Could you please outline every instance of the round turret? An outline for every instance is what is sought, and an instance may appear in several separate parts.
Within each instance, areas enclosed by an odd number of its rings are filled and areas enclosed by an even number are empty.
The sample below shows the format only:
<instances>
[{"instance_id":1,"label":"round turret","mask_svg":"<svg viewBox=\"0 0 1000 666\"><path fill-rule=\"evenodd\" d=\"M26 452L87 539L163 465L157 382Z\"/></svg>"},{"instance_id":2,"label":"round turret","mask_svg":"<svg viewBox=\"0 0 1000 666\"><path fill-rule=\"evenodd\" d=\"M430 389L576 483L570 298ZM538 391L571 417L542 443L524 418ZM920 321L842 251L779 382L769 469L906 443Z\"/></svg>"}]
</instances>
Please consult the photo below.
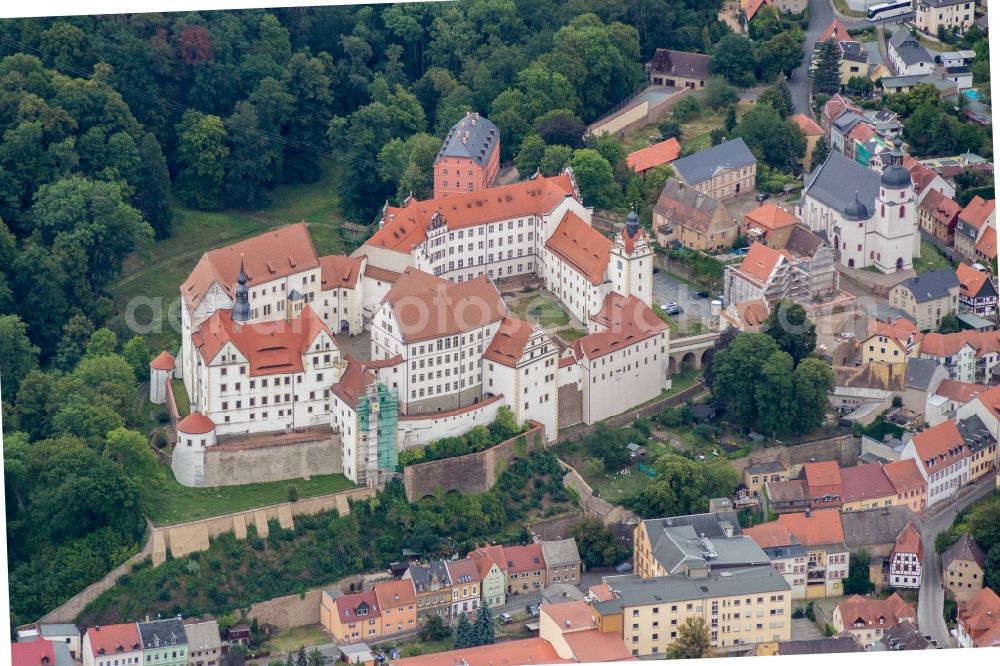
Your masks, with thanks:
<instances>
[{"instance_id":1,"label":"round turret","mask_svg":"<svg viewBox=\"0 0 1000 666\"><path fill-rule=\"evenodd\" d=\"M850 221L860 221L868 219L869 213L865 205L861 202L857 191L856 190L854 201L849 204L848 205L843 212L844 218Z\"/></svg>"},{"instance_id":2,"label":"round turret","mask_svg":"<svg viewBox=\"0 0 1000 666\"><path fill-rule=\"evenodd\" d=\"M912 185L910 173L903 166L903 154L901 149L902 141L897 138L894 142L894 148L890 154L890 158L889 165L885 168L881 177L881 187L888 189L903 189Z\"/></svg>"},{"instance_id":3,"label":"round turret","mask_svg":"<svg viewBox=\"0 0 1000 666\"><path fill-rule=\"evenodd\" d=\"M630 211L626 219L625 228L625 232L630 238L634 238L638 232L639 226L638 216L634 210Z\"/></svg>"},{"instance_id":4,"label":"round turret","mask_svg":"<svg viewBox=\"0 0 1000 666\"><path fill-rule=\"evenodd\" d=\"M235 290L235 300L232 312L232 320L236 322L244 322L250 320L250 306L248 298L248 290L246 285L248 278L245 272L243 261L241 256L241 265L239 274L237 280L237 286Z\"/></svg>"}]
</instances>

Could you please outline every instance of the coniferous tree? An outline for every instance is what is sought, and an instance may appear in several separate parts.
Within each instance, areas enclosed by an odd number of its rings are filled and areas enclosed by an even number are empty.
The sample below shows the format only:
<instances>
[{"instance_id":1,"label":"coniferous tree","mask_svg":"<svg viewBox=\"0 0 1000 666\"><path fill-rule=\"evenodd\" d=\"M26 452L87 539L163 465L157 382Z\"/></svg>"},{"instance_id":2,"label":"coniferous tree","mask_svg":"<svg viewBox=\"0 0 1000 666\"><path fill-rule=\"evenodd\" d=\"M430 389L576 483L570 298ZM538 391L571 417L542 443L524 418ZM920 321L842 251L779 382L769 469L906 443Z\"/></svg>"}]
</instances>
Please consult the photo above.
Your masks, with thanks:
<instances>
[{"instance_id":1,"label":"coniferous tree","mask_svg":"<svg viewBox=\"0 0 1000 666\"><path fill-rule=\"evenodd\" d=\"M831 38L821 46L817 59L816 68L812 71L813 87L813 92L832 95L839 92L841 84L840 75L840 65L841 59L838 46L835 40Z\"/></svg>"},{"instance_id":2,"label":"coniferous tree","mask_svg":"<svg viewBox=\"0 0 1000 666\"><path fill-rule=\"evenodd\" d=\"M827 158L830 152L828 143L825 136L820 136L815 145L811 157L811 164L813 169L822 164Z\"/></svg>"},{"instance_id":3,"label":"coniferous tree","mask_svg":"<svg viewBox=\"0 0 1000 666\"><path fill-rule=\"evenodd\" d=\"M455 649L461 649L473 646L472 642L474 638L474 628L472 624L465 613L461 613L455 631Z\"/></svg>"},{"instance_id":4,"label":"coniferous tree","mask_svg":"<svg viewBox=\"0 0 1000 666\"><path fill-rule=\"evenodd\" d=\"M474 630L476 645L483 645L495 643L495 632L496 628L492 613L488 603L482 603L478 612Z\"/></svg>"}]
</instances>

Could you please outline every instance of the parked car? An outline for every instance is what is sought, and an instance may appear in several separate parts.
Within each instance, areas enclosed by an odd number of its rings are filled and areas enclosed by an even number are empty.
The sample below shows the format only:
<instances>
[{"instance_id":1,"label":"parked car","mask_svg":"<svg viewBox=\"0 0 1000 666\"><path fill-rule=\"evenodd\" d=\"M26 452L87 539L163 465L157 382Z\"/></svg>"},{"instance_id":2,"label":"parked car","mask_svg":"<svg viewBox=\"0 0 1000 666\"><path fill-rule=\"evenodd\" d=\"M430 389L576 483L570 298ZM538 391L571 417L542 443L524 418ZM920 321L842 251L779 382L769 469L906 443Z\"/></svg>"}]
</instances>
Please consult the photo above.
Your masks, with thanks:
<instances>
[{"instance_id":1,"label":"parked car","mask_svg":"<svg viewBox=\"0 0 1000 666\"><path fill-rule=\"evenodd\" d=\"M762 193L757 194L755 198L757 202L763 202L769 199L770 198L770 194L762 192Z\"/></svg>"},{"instance_id":2,"label":"parked car","mask_svg":"<svg viewBox=\"0 0 1000 666\"><path fill-rule=\"evenodd\" d=\"M526 607L526 611L530 617L536 617L540 614L539 605L537 604L528 604Z\"/></svg>"},{"instance_id":3,"label":"parked car","mask_svg":"<svg viewBox=\"0 0 1000 666\"><path fill-rule=\"evenodd\" d=\"M709 292L707 291L702 290L694 293L694 298L699 299L705 299L709 297Z\"/></svg>"},{"instance_id":4,"label":"parked car","mask_svg":"<svg viewBox=\"0 0 1000 666\"><path fill-rule=\"evenodd\" d=\"M500 613L498 617L499 621L503 624L509 624L513 621L513 617L508 613L504 612L505 613Z\"/></svg>"},{"instance_id":5,"label":"parked car","mask_svg":"<svg viewBox=\"0 0 1000 666\"><path fill-rule=\"evenodd\" d=\"M616 573L627 573L632 571L632 567L630 563L626 561L626 562L621 563L615 567Z\"/></svg>"},{"instance_id":6,"label":"parked car","mask_svg":"<svg viewBox=\"0 0 1000 666\"><path fill-rule=\"evenodd\" d=\"M663 305L662 308L667 315L678 315L683 313L683 308L676 303L671 302Z\"/></svg>"},{"instance_id":7,"label":"parked car","mask_svg":"<svg viewBox=\"0 0 1000 666\"><path fill-rule=\"evenodd\" d=\"M849 331L845 331L840 333L840 337L846 340L854 339L855 335L855 334Z\"/></svg>"}]
</instances>

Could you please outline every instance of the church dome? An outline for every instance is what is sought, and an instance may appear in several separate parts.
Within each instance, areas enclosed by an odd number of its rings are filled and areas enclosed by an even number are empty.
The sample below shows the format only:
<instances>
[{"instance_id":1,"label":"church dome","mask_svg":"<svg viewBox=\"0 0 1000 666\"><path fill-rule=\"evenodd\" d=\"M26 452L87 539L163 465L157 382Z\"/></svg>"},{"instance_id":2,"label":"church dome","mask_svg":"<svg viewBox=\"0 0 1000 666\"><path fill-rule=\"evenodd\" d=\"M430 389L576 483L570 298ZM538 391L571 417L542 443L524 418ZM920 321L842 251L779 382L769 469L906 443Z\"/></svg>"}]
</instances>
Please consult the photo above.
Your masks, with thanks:
<instances>
[{"instance_id":1,"label":"church dome","mask_svg":"<svg viewBox=\"0 0 1000 666\"><path fill-rule=\"evenodd\" d=\"M626 234L633 239L638 231L639 225L638 216L634 210L630 211L626 219L625 228Z\"/></svg>"},{"instance_id":2,"label":"church dome","mask_svg":"<svg viewBox=\"0 0 1000 666\"><path fill-rule=\"evenodd\" d=\"M844 218L851 221L859 221L867 219L869 217L869 213L866 207L860 200L856 191L854 201L849 204L844 210Z\"/></svg>"},{"instance_id":3,"label":"church dome","mask_svg":"<svg viewBox=\"0 0 1000 666\"><path fill-rule=\"evenodd\" d=\"M910 173L902 166L903 154L901 148L901 141L897 138L894 142L894 148L890 155L890 164L885 168L881 177L881 184L883 188L892 189L903 189L912 185Z\"/></svg>"}]
</instances>

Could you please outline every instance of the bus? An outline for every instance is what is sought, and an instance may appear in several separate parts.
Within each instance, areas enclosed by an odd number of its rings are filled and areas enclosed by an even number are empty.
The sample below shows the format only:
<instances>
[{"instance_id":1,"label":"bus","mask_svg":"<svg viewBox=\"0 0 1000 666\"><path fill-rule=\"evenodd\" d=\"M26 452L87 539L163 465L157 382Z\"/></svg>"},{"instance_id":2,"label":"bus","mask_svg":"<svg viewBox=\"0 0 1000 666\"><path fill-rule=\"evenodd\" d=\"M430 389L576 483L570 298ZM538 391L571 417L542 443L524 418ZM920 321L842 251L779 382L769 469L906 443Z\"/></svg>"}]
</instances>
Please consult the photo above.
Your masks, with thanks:
<instances>
[{"instance_id":1,"label":"bus","mask_svg":"<svg viewBox=\"0 0 1000 666\"><path fill-rule=\"evenodd\" d=\"M871 22L876 22L885 19L900 16L909 13L913 10L912 4L912 0L896 0L871 6L867 11L867 20Z\"/></svg>"}]
</instances>

